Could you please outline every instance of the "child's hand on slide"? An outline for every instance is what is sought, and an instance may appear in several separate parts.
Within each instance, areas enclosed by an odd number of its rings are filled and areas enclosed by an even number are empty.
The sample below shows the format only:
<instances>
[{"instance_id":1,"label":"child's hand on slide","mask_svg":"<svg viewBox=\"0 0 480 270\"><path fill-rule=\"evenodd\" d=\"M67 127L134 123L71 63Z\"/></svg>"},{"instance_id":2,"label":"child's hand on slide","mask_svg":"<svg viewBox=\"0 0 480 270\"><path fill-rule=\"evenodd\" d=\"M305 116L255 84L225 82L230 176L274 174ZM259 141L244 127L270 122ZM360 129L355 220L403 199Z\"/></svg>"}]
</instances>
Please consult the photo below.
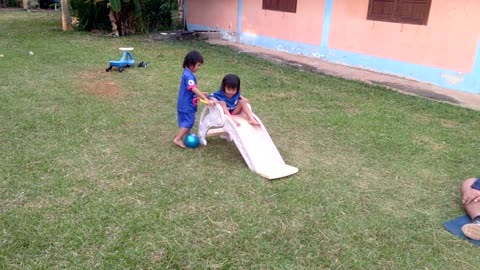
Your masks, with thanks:
<instances>
[{"instance_id":1,"label":"child's hand on slide","mask_svg":"<svg viewBox=\"0 0 480 270\"><path fill-rule=\"evenodd\" d=\"M208 104L206 105L211 106L215 106L217 104L216 100L213 100L209 99L208 102Z\"/></svg>"}]
</instances>

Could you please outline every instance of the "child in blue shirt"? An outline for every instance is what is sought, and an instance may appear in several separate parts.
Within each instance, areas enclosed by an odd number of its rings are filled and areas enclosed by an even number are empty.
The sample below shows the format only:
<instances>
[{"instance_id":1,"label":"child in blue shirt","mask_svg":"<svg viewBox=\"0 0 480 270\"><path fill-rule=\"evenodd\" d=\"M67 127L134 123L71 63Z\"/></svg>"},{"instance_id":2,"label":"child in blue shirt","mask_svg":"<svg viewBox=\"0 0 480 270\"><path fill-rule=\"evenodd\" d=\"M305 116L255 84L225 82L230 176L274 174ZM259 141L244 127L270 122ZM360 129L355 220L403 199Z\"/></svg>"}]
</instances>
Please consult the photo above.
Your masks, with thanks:
<instances>
[{"instance_id":1,"label":"child in blue shirt","mask_svg":"<svg viewBox=\"0 0 480 270\"><path fill-rule=\"evenodd\" d=\"M208 93L202 92L198 89L196 77L195 77L194 73L198 71L203 61L202 55L197 50L192 50L185 56L183 64L183 71L178 93L177 108L177 115L179 128L179 131L173 142L181 148L185 148L185 145L183 141L184 136L190 133L195 121L195 115L197 111L197 107L193 100L197 96L202 99L207 100ZM211 105L217 104L210 99L208 105L213 106Z\"/></svg>"},{"instance_id":2,"label":"child in blue shirt","mask_svg":"<svg viewBox=\"0 0 480 270\"><path fill-rule=\"evenodd\" d=\"M252 112L248 104L248 100L240 95L240 79L237 75L233 74L228 74L223 78L220 89L208 96L214 101L219 103L223 109L225 114L229 116L239 114L243 111L247 116L248 123L252 125L258 126L259 124L255 118L253 117ZM232 118L236 125L240 127L240 124Z\"/></svg>"}]
</instances>

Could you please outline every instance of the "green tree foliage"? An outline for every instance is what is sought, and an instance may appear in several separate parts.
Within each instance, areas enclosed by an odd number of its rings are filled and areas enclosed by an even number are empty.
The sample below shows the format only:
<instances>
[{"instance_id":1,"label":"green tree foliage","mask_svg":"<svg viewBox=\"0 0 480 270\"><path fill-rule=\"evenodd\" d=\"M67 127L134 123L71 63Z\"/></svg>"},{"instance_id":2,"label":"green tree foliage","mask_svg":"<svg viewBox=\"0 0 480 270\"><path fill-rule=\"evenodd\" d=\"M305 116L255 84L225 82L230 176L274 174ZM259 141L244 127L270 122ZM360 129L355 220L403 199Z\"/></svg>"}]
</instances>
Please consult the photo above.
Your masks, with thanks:
<instances>
[{"instance_id":1,"label":"green tree foliage","mask_svg":"<svg viewBox=\"0 0 480 270\"><path fill-rule=\"evenodd\" d=\"M96 30L111 30L110 22L108 17L109 11L107 5L108 1L85 0L69 0L72 8L72 15L78 19L78 29L87 31Z\"/></svg>"},{"instance_id":2,"label":"green tree foliage","mask_svg":"<svg viewBox=\"0 0 480 270\"><path fill-rule=\"evenodd\" d=\"M141 6L141 0L110 0L111 7L114 13L118 30L120 35L124 36L138 32L142 33L146 31L145 30L143 24L143 20Z\"/></svg>"},{"instance_id":3,"label":"green tree foliage","mask_svg":"<svg viewBox=\"0 0 480 270\"><path fill-rule=\"evenodd\" d=\"M178 8L177 0L147 0L143 2L142 8L142 12L144 19L147 32L152 32L160 30L170 30L174 27L172 17L172 11L176 12Z\"/></svg>"},{"instance_id":4,"label":"green tree foliage","mask_svg":"<svg viewBox=\"0 0 480 270\"><path fill-rule=\"evenodd\" d=\"M13 7L20 7L20 3L15 0L0 0L0 8Z\"/></svg>"},{"instance_id":5,"label":"green tree foliage","mask_svg":"<svg viewBox=\"0 0 480 270\"><path fill-rule=\"evenodd\" d=\"M161 30L169 30L173 28L172 11L176 11L178 8L177 0L86 0L71 0L71 4L74 16L78 18L80 30L90 31L95 29L108 31L112 30L114 23L120 36L124 36L135 33L140 33L151 32ZM113 12L114 20L109 19L110 8Z\"/></svg>"}]
</instances>

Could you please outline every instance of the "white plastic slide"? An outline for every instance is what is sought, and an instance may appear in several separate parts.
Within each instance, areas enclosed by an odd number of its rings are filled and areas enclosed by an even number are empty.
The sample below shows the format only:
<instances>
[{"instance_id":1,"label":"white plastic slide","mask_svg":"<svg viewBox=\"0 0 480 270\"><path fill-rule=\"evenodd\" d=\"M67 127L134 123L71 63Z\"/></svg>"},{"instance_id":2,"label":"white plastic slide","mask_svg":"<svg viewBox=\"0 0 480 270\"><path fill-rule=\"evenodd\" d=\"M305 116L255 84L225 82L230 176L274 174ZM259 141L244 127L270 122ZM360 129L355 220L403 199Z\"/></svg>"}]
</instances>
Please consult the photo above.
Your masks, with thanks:
<instances>
[{"instance_id":1,"label":"white plastic slide","mask_svg":"<svg viewBox=\"0 0 480 270\"><path fill-rule=\"evenodd\" d=\"M220 104L213 107L205 106L201 114L198 134L201 145L207 145L207 136L221 135L229 141L233 140L248 166L252 171L270 180L289 176L298 172L298 168L288 165L286 165L260 119L254 113L253 116L261 126L254 126L248 123L244 114L232 116L242 125L237 126L232 119L224 114Z\"/></svg>"}]
</instances>

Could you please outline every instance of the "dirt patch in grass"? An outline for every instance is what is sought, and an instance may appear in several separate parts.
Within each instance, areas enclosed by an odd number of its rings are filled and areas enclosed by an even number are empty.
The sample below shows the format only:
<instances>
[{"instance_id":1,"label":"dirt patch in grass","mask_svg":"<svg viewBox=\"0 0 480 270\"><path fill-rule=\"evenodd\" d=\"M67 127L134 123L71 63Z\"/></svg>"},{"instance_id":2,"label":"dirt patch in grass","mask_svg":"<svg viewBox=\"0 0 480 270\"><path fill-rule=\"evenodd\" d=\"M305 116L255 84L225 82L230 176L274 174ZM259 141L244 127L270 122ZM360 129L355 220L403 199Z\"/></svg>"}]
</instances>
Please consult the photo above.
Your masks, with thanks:
<instances>
[{"instance_id":1,"label":"dirt patch in grass","mask_svg":"<svg viewBox=\"0 0 480 270\"><path fill-rule=\"evenodd\" d=\"M423 136L416 136L415 139L418 142L428 148L435 151L439 150L443 150L447 148L449 146L444 142L435 142L431 137Z\"/></svg>"},{"instance_id":2,"label":"dirt patch in grass","mask_svg":"<svg viewBox=\"0 0 480 270\"><path fill-rule=\"evenodd\" d=\"M442 119L441 121L441 125L446 128L457 128L459 125L459 123L455 121Z\"/></svg>"},{"instance_id":3,"label":"dirt patch in grass","mask_svg":"<svg viewBox=\"0 0 480 270\"><path fill-rule=\"evenodd\" d=\"M79 76L82 81L82 90L90 94L106 98L121 98L123 95L120 86L115 82L105 79L105 72L87 72L89 73L84 73Z\"/></svg>"},{"instance_id":4,"label":"dirt patch in grass","mask_svg":"<svg viewBox=\"0 0 480 270\"><path fill-rule=\"evenodd\" d=\"M84 90L89 93L98 96L109 98L117 98L121 96L121 93L119 88L117 84L113 82L109 81L96 81L98 82L86 83L84 85Z\"/></svg>"}]
</instances>

